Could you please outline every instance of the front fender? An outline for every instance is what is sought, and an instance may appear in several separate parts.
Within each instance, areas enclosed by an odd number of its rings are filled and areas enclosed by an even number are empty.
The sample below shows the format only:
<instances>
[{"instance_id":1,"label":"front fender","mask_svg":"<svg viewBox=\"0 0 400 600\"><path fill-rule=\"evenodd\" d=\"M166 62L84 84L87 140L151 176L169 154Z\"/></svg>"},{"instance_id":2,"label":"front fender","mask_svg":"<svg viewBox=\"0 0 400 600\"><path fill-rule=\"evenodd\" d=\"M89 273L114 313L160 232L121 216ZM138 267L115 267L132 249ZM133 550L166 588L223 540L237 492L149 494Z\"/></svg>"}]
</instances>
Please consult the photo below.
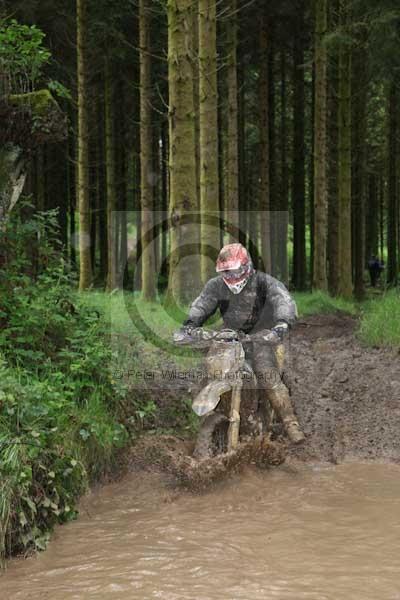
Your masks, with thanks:
<instances>
[{"instance_id":1,"label":"front fender","mask_svg":"<svg viewBox=\"0 0 400 600\"><path fill-rule=\"evenodd\" d=\"M213 411L219 403L222 394L232 390L232 385L227 381L215 381L210 382L202 389L193 402L192 407L193 411L199 416L203 416Z\"/></svg>"}]
</instances>

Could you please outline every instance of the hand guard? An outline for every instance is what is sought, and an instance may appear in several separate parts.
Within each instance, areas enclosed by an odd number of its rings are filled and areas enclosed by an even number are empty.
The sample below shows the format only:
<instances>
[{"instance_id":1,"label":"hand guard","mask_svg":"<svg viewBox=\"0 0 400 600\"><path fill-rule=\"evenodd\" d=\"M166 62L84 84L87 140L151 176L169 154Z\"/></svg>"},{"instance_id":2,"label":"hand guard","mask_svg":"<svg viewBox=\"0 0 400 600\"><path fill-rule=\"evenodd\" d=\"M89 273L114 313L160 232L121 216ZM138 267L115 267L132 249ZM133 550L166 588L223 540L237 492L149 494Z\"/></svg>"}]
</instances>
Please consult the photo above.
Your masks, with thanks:
<instances>
[{"instance_id":1,"label":"hand guard","mask_svg":"<svg viewBox=\"0 0 400 600\"><path fill-rule=\"evenodd\" d=\"M178 343L182 342L190 336L193 329L193 326L188 325L184 325L177 331L173 334L173 342Z\"/></svg>"},{"instance_id":2,"label":"hand guard","mask_svg":"<svg viewBox=\"0 0 400 600\"><path fill-rule=\"evenodd\" d=\"M279 321L272 329L271 331L273 332L279 337L280 341L283 341L285 335L288 333L289 329L288 323L284 321Z\"/></svg>"}]
</instances>

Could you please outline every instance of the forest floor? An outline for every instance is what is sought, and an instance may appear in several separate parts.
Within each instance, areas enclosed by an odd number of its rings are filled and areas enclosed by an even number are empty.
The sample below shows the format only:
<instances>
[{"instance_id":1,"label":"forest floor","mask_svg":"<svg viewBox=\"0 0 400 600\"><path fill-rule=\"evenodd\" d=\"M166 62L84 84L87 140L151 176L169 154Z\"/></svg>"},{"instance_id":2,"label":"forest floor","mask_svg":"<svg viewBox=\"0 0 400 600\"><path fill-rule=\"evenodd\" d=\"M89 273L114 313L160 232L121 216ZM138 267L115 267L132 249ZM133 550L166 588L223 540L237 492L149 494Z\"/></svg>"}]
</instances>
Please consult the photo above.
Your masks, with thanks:
<instances>
[{"instance_id":1,"label":"forest floor","mask_svg":"<svg viewBox=\"0 0 400 600\"><path fill-rule=\"evenodd\" d=\"M306 435L306 442L299 447L287 446L287 461L293 461L339 463L345 461L375 460L380 461L400 462L400 364L398 348L388 349L366 347L354 336L358 321L353 316L337 313L303 317L298 321L291 334L287 357L285 380L289 387L297 415ZM133 466L171 471L171 463L182 462L184 455L190 452L191 443L173 436L144 436L133 452ZM279 455L272 453L272 462L279 463ZM225 470L218 467L220 475Z\"/></svg>"}]
</instances>

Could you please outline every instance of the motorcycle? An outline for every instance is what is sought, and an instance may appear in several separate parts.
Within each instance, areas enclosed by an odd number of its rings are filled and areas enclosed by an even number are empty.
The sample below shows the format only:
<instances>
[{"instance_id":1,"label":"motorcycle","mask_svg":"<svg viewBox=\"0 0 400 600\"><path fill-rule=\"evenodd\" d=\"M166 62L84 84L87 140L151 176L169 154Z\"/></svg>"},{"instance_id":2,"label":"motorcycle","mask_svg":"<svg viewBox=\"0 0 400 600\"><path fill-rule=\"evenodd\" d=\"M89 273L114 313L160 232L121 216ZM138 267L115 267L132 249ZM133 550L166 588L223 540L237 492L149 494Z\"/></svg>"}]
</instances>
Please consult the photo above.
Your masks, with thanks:
<instances>
[{"instance_id":1,"label":"motorcycle","mask_svg":"<svg viewBox=\"0 0 400 600\"><path fill-rule=\"evenodd\" d=\"M193 402L192 409L201 419L193 455L198 460L231 455L240 449L251 445L257 449L268 448L274 431L275 417L271 404L259 395L256 375L245 357L245 345L250 344L257 338L262 337L263 342L276 346L280 344L279 336L268 330L252 335L229 329L223 329L219 331L212 331L201 328L194 328L186 332L180 331L174 334L174 343L180 346L188 346L201 350L207 350L206 361L206 384L200 391ZM274 464L280 464L281 460Z\"/></svg>"}]
</instances>

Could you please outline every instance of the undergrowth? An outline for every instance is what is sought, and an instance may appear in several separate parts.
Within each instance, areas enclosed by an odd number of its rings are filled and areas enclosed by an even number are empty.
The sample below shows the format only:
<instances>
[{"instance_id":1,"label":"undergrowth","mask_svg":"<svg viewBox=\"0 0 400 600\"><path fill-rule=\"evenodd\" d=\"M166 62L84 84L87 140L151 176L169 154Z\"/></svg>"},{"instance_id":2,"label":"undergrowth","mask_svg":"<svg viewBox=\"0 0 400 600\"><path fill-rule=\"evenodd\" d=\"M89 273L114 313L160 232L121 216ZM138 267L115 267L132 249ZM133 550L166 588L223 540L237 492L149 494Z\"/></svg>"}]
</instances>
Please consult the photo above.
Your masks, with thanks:
<instances>
[{"instance_id":1,"label":"undergrowth","mask_svg":"<svg viewBox=\"0 0 400 600\"><path fill-rule=\"evenodd\" d=\"M15 552L26 552L33 548L44 548L53 525L75 518L78 499L91 482L109 471L114 465L118 449L128 443L130 431L126 418L126 391L123 386L112 382L109 369L113 357L109 340L110 332L107 320L99 309L94 310L85 304L75 292L75 282L64 263L58 246L55 215L39 214L23 221L16 217L1 234L0 243L0 534L0 558Z\"/></svg>"},{"instance_id":2,"label":"undergrowth","mask_svg":"<svg viewBox=\"0 0 400 600\"><path fill-rule=\"evenodd\" d=\"M327 314L337 312L341 312L349 314L356 315L358 311L357 304L354 302L338 297L334 297L322 291L316 291L312 293L308 292L295 292L293 295L297 303L298 311L300 316L306 316L314 314Z\"/></svg>"},{"instance_id":3,"label":"undergrowth","mask_svg":"<svg viewBox=\"0 0 400 600\"><path fill-rule=\"evenodd\" d=\"M362 307L360 325L357 334L360 339L369 346L384 347L382 346L396 347L400 347L400 296L398 290L391 290L377 299L372 299L365 302Z\"/></svg>"}]
</instances>

